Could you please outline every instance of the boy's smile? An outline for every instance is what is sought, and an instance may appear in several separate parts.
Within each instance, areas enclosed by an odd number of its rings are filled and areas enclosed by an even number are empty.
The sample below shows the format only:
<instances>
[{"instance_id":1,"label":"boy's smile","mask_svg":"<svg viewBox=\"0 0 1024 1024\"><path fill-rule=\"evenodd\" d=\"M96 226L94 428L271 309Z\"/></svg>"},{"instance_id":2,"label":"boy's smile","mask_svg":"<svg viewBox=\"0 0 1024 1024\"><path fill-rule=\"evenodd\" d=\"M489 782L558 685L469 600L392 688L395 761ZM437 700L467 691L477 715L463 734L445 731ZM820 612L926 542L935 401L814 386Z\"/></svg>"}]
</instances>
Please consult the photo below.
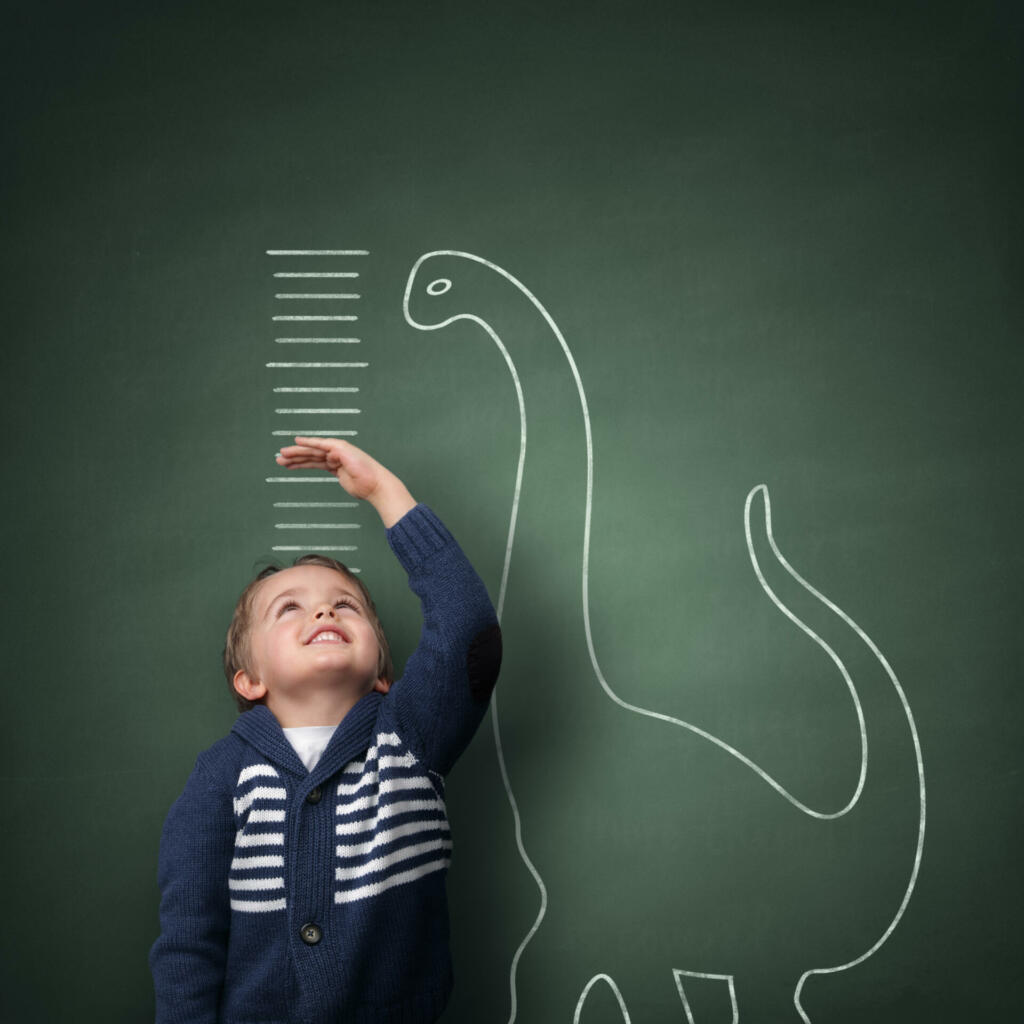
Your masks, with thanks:
<instances>
[{"instance_id":1,"label":"boy's smile","mask_svg":"<svg viewBox=\"0 0 1024 1024\"><path fill-rule=\"evenodd\" d=\"M359 698L375 689L386 693L387 683L378 677L380 645L358 590L344 575L328 567L306 564L285 569L267 578L254 595L248 643L249 669L236 675L236 686L247 698L252 693L272 710L330 690Z\"/></svg>"},{"instance_id":2,"label":"boy's smile","mask_svg":"<svg viewBox=\"0 0 1024 1024\"><path fill-rule=\"evenodd\" d=\"M311 639L306 641L308 644L326 642L347 643L351 642L347 636L339 628L329 625L319 627L314 633Z\"/></svg>"}]
</instances>

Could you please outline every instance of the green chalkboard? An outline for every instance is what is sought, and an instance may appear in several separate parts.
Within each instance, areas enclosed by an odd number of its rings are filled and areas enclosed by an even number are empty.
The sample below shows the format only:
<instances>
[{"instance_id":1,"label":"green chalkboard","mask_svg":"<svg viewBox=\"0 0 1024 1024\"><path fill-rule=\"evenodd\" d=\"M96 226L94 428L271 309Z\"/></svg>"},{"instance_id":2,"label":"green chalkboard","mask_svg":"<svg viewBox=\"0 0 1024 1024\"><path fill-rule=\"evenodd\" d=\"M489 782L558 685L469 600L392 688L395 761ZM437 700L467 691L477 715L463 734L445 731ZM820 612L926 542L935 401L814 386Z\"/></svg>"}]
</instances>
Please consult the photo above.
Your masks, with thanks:
<instances>
[{"instance_id":1,"label":"green chalkboard","mask_svg":"<svg viewBox=\"0 0 1024 1024\"><path fill-rule=\"evenodd\" d=\"M506 657L492 712L448 782L455 851L449 880L456 986L445 1023L654 1022L944 1022L1018 1018L1020 793L1021 433L1021 17L1013 4L518 3L135 3L25 6L4 31L5 122L5 614L3 1020L114 1022L152 1019L147 953L157 933L156 855L162 821L199 752L228 731L235 714L218 662L232 603L261 559L326 548L356 567L375 595L399 665L415 646L419 611L370 508L350 507L332 481L282 481L272 455L293 431L347 434L393 469L451 526L500 606Z\"/></svg>"}]
</instances>

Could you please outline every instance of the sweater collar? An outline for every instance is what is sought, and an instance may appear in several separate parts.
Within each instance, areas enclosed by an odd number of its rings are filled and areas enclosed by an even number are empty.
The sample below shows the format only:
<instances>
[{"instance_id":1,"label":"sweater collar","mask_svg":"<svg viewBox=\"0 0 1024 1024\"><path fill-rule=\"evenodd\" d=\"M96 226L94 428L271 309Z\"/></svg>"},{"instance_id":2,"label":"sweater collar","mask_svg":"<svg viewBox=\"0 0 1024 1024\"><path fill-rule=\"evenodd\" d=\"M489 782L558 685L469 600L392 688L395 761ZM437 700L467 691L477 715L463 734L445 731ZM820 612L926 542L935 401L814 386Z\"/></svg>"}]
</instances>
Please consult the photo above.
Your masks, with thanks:
<instances>
[{"instance_id":1,"label":"sweater collar","mask_svg":"<svg viewBox=\"0 0 1024 1024\"><path fill-rule=\"evenodd\" d=\"M362 754L370 745L379 708L383 695L372 691L353 706L336 729L325 751L311 774L307 771L273 714L261 704L239 715L231 731L253 746L266 758L293 775L321 780L332 775L350 761Z\"/></svg>"}]
</instances>

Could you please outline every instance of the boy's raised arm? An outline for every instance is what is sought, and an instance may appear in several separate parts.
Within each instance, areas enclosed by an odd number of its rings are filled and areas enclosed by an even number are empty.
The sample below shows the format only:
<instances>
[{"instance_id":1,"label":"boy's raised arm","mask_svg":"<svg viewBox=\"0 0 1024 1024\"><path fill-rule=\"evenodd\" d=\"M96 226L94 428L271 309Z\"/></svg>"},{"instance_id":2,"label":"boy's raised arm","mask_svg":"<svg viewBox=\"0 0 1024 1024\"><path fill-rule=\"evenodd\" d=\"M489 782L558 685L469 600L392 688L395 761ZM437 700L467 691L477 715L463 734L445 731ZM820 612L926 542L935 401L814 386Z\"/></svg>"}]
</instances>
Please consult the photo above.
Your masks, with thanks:
<instances>
[{"instance_id":1,"label":"boy's raised arm","mask_svg":"<svg viewBox=\"0 0 1024 1024\"><path fill-rule=\"evenodd\" d=\"M388 531L389 544L408 573L410 586L421 600L423 623L419 644L407 662L404 675L390 691L399 716L415 736L419 752L429 766L445 775L473 734L487 706L501 661L501 633L485 587L454 539L433 512L418 504L398 477L356 446L338 439L297 437L295 445L282 448L276 460L283 468L317 468L333 473L348 494L372 503Z\"/></svg>"}]
</instances>

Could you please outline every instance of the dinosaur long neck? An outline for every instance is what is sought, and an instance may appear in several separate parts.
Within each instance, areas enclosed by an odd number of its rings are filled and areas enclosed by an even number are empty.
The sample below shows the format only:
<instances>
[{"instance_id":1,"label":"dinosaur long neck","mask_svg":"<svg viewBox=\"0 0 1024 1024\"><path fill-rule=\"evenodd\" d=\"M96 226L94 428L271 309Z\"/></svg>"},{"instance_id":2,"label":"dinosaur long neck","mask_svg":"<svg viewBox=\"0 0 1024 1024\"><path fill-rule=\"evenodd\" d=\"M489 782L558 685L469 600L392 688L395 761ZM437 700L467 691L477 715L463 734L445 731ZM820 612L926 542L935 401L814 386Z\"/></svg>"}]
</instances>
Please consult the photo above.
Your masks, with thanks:
<instances>
[{"instance_id":1,"label":"dinosaur long neck","mask_svg":"<svg viewBox=\"0 0 1024 1024\"><path fill-rule=\"evenodd\" d=\"M584 546L592 468L587 402L573 360L555 323L526 295L486 327L506 360L520 404L525 441L520 475L510 476L511 540L498 598L499 610L509 641L509 669L518 661L516 701L537 696L568 711L583 692L592 698L596 684L586 668L585 612L582 595Z\"/></svg>"}]
</instances>

